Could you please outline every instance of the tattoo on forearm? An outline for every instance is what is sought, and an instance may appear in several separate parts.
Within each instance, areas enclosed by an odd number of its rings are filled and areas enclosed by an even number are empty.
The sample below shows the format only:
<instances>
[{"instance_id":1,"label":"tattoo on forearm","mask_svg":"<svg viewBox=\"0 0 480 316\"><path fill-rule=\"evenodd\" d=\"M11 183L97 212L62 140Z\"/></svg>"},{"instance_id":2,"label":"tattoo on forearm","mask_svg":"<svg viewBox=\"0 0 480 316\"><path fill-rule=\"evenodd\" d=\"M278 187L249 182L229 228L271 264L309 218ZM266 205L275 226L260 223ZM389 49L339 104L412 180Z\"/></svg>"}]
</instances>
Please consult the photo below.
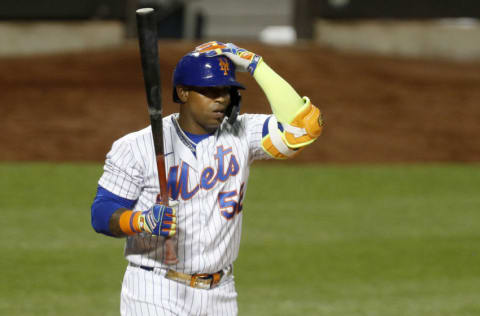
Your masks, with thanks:
<instances>
[{"instance_id":1,"label":"tattoo on forearm","mask_svg":"<svg viewBox=\"0 0 480 316\"><path fill-rule=\"evenodd\" d=\"M122 208L120 208L114 212L111 217L109 223L109 227L111 232L113 236L118 237L124 237L127 235L121 230L119 222L120 220L120 216L128 209Z\"/></svg>"}]
</instances>

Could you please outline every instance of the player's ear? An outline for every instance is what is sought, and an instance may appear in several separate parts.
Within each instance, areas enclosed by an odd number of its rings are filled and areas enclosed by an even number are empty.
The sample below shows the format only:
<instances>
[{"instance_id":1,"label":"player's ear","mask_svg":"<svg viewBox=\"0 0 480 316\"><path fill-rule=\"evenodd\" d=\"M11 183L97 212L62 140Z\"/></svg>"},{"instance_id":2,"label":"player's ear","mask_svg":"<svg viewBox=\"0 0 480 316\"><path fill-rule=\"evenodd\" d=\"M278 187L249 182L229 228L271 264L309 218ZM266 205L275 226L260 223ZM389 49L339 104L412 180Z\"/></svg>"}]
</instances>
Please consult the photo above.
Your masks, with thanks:
<instances>
[{"instance_id":1,"label":"player's ear","mask_svg":"<svg viewBox=\"0 0 480 316\"><path fill-rule=\"evenodd\" d=\"M189 89L186 87L182 85L177 85L176 87L176 91L179 98L182 103L186 103L186 102L188 99L189 93Z\"/></svg>"}]
</instances>

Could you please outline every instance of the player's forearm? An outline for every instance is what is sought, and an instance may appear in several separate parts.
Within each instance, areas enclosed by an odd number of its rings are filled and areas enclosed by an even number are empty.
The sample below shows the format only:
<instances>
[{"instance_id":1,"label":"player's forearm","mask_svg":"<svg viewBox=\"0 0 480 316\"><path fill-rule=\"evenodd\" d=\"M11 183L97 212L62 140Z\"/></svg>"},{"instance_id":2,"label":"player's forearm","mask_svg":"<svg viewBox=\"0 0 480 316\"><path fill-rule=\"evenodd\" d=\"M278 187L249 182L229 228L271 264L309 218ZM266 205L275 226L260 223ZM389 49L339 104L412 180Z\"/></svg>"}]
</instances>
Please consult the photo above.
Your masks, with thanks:
<instances>
[{"instance_id":1,"label":"player's forearm","mask_svg":"<svg viewBox=\"0 0 480 316\"><path fill-rule=\"evenodd\" d=\"M120 215L132 208L136 201L122 198L111 193L101 186L98 186L96 195L91 207L91 222L92 226L96 232L115 237L122 237L128 235L121 231L120 222Z\"/></svg>"},{"instance_id":2,"label":"player's forearm","mask_svg":"<svg viewBox=\"0 0 480 316\"><path fill-rule=\"evenodd\" d=\"M120 208L113 213L109 221L109 228L111 233L113 237L125 237L129 235L124 231L122 229L121 224L120 226L122 216L124 219L126 212L132 212L129 210L124 208Z\"/></svg>"},{"instance_id":3,"label":"player's forearm","mask_svg":"<svg viewBox=\"0 0 480 316\"><path fill-rule=\"evenodd\" d=\"M144 224L148 221L145 218L146 212L133 211L125 208L120 208L115 210L111 216L108 221L109 230L107 235L115 237L124 237L134 235L141 232L146 232L151 233L157 235L163 235L167 234L169 235L173 235L175 231L175 225L169 225L165 226L165 223L161 223L162 231L154 231L154 227L149 228L147 224ZM164 228L168 226L168 229Z\"/></svg>"},{"instance_id":4,"label":"player's forearm","mask_svg":"<svg viewBox=\"0 0 480 316\"><path fill-rule=\"evenodd\" d=\"M143 231L139 224L139 218L142 212L137 212L121 207L117 208L117 204L109 202L103 202L95 203L92 207L92 227L99 233L114 237L126 237Z\"/></svg>"},{"instance_id":5,"label":"player's forearm","mask_svg":"<svg viewBox=\"0 0 480 316\"><path fill-rule=\"evenodd\" d=\"M116 237L124 237L128 235L124 232L123 232L120 226L120 219L123 214L129 210L122 207L117 208L117 206L112 203L101 201L95 201L92 206L92 226L96 232L109 236Z\"/></svg>"},{"instance_id":6,"label":"player's forearm","mask_svg":"<svg viewBox=\"0 0 480 316\"><path fill-rule=\"evenodd\" d=\"M301 98L293 88L264 62L260 60L253 75L256 80L265 93L270 103L274 116L265 123L266 127L262 140L262 146L266 152L276 159L285 159L294 157L306 146L314 142L321 133L323 127L323 123L321 113L319 109L313 105L307 97ZM282 123L280 129L279 126L278 122Z\"/></svg>"},{"instance_id":7,"label":"player's forearm","mask_svg":"<svg viewBox=\"0 0 480 316\"><path fill-rule=\"evenodd\" d=\"M121 237L130 236L142 232L146 232L154 235L168 237L176 234L176 212L175 208L177 201L171 201L169 206L155 204L146 211L141 212L131 210L136 201L123 198L114 194L99 186L97 190L97 194L91 208L91 214L92 226L96 232L115 237Z\"/></svg>"},{"instance_id":8,"label":"player's forearm","mask_svg":"<svg viewBox=\"0 0 480 316\"><path fill-rule=\"evenodd\" d=\"M273 112L279 122L289 124L296 116L306 104L306 100L300 96L288 82L287 82L272 69L262 60L258 65L253 75L255 79L264 92L271 106Z\"/></svg>"}]
</instances>

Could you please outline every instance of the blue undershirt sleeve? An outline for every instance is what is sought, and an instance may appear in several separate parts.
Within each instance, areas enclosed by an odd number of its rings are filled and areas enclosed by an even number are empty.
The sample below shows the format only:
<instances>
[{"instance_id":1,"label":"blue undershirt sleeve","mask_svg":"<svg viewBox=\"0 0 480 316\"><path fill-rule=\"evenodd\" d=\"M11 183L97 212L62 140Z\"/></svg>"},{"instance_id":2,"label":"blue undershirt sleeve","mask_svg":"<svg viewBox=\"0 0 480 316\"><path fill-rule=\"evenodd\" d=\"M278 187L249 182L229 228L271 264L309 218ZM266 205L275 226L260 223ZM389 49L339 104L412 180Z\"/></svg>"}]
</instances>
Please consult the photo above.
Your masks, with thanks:
<instances>
[{"instance_id":1,"label":"blue undershirt sleeve","mask_svg":"<svg viewBox=\"0 0 480 316\"><path fill-rule=\"evenodd\" d=\"M91 207L91 224L93 228L97 233L101 233L109 236L113 236L110 231L109 224L110 219L113 213L120 208L132 209L137 201L123 198L114 194L102 187L98 186L96 195Z\"/></svg>"}]
</instances>

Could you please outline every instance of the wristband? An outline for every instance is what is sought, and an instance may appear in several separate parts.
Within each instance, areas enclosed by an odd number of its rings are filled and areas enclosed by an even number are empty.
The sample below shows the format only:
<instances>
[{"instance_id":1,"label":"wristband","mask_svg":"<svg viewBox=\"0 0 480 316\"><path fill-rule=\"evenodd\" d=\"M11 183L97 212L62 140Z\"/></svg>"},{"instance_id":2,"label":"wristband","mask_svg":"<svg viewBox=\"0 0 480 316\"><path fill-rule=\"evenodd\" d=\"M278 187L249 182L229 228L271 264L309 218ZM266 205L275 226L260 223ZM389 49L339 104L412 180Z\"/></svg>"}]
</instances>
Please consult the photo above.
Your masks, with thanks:
<instances>
[{"instance_id":1,"label":"wristband","mask_svg":"<svg viewBox=\"0 0 480 316\"><path fill-rule=\"evenodd\" d=\"M138 218L141 212L136 212L129 210L122 213L119 220L119 226L122 232L129 236L133 235L140 232L142 231L138 225Z\"/></svg>"}]
</instances>

